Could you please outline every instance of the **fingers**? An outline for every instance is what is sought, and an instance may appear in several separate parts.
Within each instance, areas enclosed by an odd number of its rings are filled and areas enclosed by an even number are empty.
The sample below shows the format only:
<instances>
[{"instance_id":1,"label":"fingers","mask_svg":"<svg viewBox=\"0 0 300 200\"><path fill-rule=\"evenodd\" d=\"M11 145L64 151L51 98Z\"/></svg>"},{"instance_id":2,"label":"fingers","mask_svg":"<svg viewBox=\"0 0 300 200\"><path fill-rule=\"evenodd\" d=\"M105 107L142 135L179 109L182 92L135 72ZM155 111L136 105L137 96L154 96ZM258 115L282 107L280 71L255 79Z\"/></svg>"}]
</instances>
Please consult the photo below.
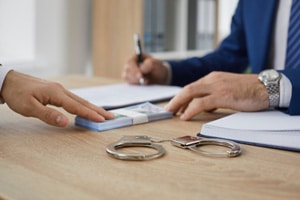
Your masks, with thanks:
<instances>
[{"instance_id":1,"label":"fingers","mask_svg":"<svg viewBox=\"0 0 300 200\"><path fill-rule=\"evenodd\" d=\"M202 112L212 110L216 108L218 103L219 102L215 100L219 98L210 92L210 87L206 84L206 80L204 79L199 79L199 80L195 82L184 87L165 107L165 109L174 113L180 114L180 118L183 120L189 120L196 115Z\"/></svg>"},{"instance_id":2,"label":"fingers","mask_svg":"<svg viewBox=\"0 0 300 200\"><path fill-rule=\"evenodd\" d=\"M78 115L94 121L101 122L105 120L106 119L113 119L114 115L111 113L102 108L92 104L85 100L72 93L69 91L65 91L65 92L69 99L68 101L64 101L61 106L67 111L70 113Z\"/></svg>"},{"instance_id":3,"label":"fingers","mask_svg":"<svg viewBox=\"0 0 300 200\"><path fill-rule=\"evenodd\" d=\"M186 107L186 105L190 103L195 96L196 96L195 93L196 92L194 87L193 84L191 84L186 86L185 86L174 98L170 100L170 102L164 107L169 111L175 113L177 113L181 108Z\"/></svg>"},{"instance_id":4,"label":"fingers","mask_svg":"<svg viewBox=\"0 0 300 200\"><path fill-rule=\"evenodd\" d=\"M181 119L187 120L204 111L210 111L219 108L226 108L241 111L258 111L267 108L268 104L268 96L263 85L257 80L257 75L253 74L247 75L249 74L237 74L221 72L213 72L193 83L188 85L166 105L166 109L172 112L181 114Z\"/></svg>"},{"instance_id":5,"label":"fingers","mask_svg":"<svg viewBox=\"0 0 300 200\"><path fill-rule=\"evenodd\" d=\"M59 84L51 84L51 85L48 89L48 90L47 94L43 94L46 96L40 95L41 96L37 95L35 97L41 104L45 105L49 104L60 107L64 108L67 111L72 114L78 115L85 118L92 120L92 121L101 122L107 119L113 119L114 117L113 113L108 112L102 108L99 107L92 104L76 95L69 91Z\"/></svg>"},{"instance_id":6,"label":"fingers","mask_svg":"<svg viewBox=\"0 0 300 200\"><path fill-rule=\"evenodd\" d=\"M60 112L47 106L48 105L52 105L62 107L68 112L97 122L101 122L107 119L113 119L114 115L106 111L102 108L98 107L75 95L57 83L51 82L13 71L6 76L5 83L2 88L2 96L3 98L11 109L20 114L25 116L38 118L51 125L60 126L66 126L68 123L68 118ZM22 98L22 101L18 100Z\"/></svg>"},{"instance_id":7,"label":"fingers","mask_svg":"<svg viewBox=\"0 0 300 200\"><path fill-rule=\"evenodd\" d=\"M134 56L130 57L126 64L125 64L123 68L124 68L122 75L122 78L127 82L131 84L139 84L139 80L143 77L143 75L138 65L137 61L137 57L135 54Z\"/></svg>"},{"instance_id":8,"label":"fingers","mask_svg":"<svg viewBox=\"0 0 300 200\"><path fill-rule=\"evenodd\" d=\"M64 127L68 125L69 121L68 117L65 116L65 115L58 111L52 108L45 106L38 101L37 99L33 98L30 99L32 100L27 101L26 104L27 105L23 104L18 105L21 107L14 107L13 111L14 110L19 113L25 116L29 117L33 117L37 118L46 123L50 125L61 127Z\"/></svg>"},{"instance_id":9,"label":"fingers","mask_svg":"<svg viewBox=\"0 0 300 200\"><path fill-rule=\"evenodd\" d=\"M211 96L206 96L206 97L194 99L185 109L182 113L180 117L180 119L187 121L191 119L198 114L203 112L208 111L214 110L216 106L214 101L215 99Z\"/></svg>"},{"instance_id":10,"label":"fingers","mask_svg":"<svg viewBox=\"0 0 300 200\"><path fill-rule=\"evenodd\" d=\"M24 116L34 117L39 119L48 124L51 125L59 127L64 127L68 125L69 121L68 117L65 116L65 115L58 111L54 109L47 107L43 105L37 100L36 99L31 102L31 104L30 109L24 109Z\"/></svg>"},{"instance_id":11,"label":"fingers","mask_svg":"<svg viewBox=\"0 0 300 200\"><path fill-rule=\"evenodd\" d=\"M144 54L143 57L144 59L142 63L138 64L137 61L137 56L135 55L131 57L130 58L124 66L124 69L122 74L122 78L127 82L131 84L140 84L140 81L142 77L144 80L144 84L149 84L158 83L157 79L162 79L158 76L162 76L162 72L164 72L162 68L162 62L159 60L155 59L148 55Z\"/></svg>"},{"instance_id":12,"label":"fingers","mask_svg":"<svg viewBox=\"0 0 300 200\"><path fill-rule=\"evenodd\" d=\"M136 64L132 63L127 63L124 67L124 69L122 73L122 78L127 82L130 84L139 84L139 80L142 76L142 75Z\"/></svg>"},{"instance_id":13,"label":"fingers","mask_svg":"<svg viewBox=\"0 0 300 200\"><path fill-rule=\"evenodd\" d=\"M54 102L49 102L49 104L57 106L62 107L67 111L72 114L73 114L98 122L102 122L106 119L111 119L115 116L113 114L108 112L103 109L91 104L84 100L71 93L64 96L60 96L61 99L55 99L54 101L55 96L50 100ZM27 116L35 117L41 120L50 125L61 127L67 126L69 122L68 118L63 114L55 109L45 106L37 99L35 99L32 104L31 111L25 112Z\"/></svg>"}]
</instances>

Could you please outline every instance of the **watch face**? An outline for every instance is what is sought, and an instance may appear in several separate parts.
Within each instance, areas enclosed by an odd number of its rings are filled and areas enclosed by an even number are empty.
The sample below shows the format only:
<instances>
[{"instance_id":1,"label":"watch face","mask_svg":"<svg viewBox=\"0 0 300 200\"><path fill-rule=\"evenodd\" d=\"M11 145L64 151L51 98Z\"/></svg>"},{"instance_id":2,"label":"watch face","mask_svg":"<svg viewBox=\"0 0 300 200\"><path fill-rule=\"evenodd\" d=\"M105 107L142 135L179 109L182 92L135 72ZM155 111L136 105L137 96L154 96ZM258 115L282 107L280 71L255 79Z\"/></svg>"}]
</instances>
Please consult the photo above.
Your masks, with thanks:
<instances>
[{"instance_id":1,"label":"watch face","mask_svg":"<svg viewBox=\"0 0 300 200\"><path fill-rule=\"evenodd\" d=\"M263 71L261 75L263 76L261 77L265 80L272 81L277 80L280 76L280 74L275 70L265 70L267 71Z\"/></svg>"}]
</instances>

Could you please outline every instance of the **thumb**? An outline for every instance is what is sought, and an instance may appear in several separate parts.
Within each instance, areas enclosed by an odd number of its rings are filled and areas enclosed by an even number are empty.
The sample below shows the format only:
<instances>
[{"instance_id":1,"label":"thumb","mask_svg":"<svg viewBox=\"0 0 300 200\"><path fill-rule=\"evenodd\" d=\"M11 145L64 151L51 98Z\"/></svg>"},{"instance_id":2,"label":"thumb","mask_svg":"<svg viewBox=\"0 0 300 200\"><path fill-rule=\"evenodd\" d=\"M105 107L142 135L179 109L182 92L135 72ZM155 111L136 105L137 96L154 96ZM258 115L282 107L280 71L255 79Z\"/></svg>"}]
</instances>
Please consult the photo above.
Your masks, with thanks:
<instances>
[{"instance_id":1,"label":"thumb","mask_svg":"<svg viewBox=\"0 0 300 200\"><path fill-rule=\"evenodd\" d=\"M68 125L69 121L68 117L67 117L63 114L55 109L40 105L39 104L39 108L37 108L35 113L31 116L34 117L35 117L41 120L50 125L56 126L59 127L64 127Z\"/></svg>"}]
</instances>

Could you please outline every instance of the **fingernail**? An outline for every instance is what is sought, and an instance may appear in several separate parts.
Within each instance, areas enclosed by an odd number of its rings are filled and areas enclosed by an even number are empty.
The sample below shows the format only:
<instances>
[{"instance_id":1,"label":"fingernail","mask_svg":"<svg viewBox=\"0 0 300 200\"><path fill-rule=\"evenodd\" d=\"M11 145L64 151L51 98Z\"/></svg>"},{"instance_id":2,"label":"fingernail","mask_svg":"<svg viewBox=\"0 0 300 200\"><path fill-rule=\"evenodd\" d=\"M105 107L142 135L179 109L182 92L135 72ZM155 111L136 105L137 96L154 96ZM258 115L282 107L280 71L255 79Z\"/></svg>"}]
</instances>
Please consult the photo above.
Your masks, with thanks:
<instances>
[{"instance_id":1,"label":"fingernail","mask_svg":"<svg viewBox=\"0 0 300 200\"><path fill-rule=\"evenodd\" d=\"M62 116L58 116L56 119L56 124L60 124L62 120Z\"/></svg>"},{"instance_id":2,"label":"fingernail","mask_svg":"<svg viewBox=\"0 0 300 200\"><path fill-rule=\"evenodd\" d=\"M166 110L169 110L169 104L168 104L164 106L165 111Z\"/></svg>"},{"instance_id":3,"label":"fingernail","mask_svg":"<svg viewBox=\"0 0 300 200\"><path fill-rule=\"evenodd\" d=\"M137 79L139 79L143 76L142 75L141 73L137 73L136 76Z\"/></svg>"},{"instance_id":4,"label":"fingernail","mask_svg":"<svg viewBox=\"0 0 300 200\"><path fill-rule=\"evenodd\" d=\"M58 117L57 115L55 122L57 123L55 124L61 127L64 127L68 125L68 118L67 117L63 115L59 115Z\"/></svg>"},{"instance_id":5,"label":"fingernail","mask_svg":"<svg viewBox=\"0 0 300 200\"><path fill-rule=\"evenodd\" d=\"M181 120L185 120L185 115L183 113L180 117Z\"/></svg>"}]
</instances>

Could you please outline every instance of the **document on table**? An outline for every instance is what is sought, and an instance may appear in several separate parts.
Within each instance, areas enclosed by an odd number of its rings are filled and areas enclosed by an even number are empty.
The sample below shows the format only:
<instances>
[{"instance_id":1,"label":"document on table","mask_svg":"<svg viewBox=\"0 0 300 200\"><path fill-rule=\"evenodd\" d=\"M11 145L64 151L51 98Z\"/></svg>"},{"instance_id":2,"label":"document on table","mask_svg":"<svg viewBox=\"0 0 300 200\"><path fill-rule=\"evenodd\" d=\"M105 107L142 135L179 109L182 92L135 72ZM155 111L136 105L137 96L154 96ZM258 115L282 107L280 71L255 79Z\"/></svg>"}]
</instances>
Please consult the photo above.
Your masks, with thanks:
<instances>
[{"instance_id":1,"label":"document on table","mask_svg":"<svg viewBox=\"0 0 300 200\"><path fill-rule=\"evenodd\" d=\"M98 86L74 89L70 90L77 95L98 106L100 106L106 109L111 109L123 107L140 103L146 102L150 102L154 103L168 100L175 96L182 88L176 86L154 85L147 85L143 86L139 85L132 85L125 83L108 85Z\"/></svg>"},{"instance_id":2,"label":"document on table","mask_svg":"<svg viewBox=\"0 0 300 200\"><path fill-rule=\"evenodd\" d=\"M209 122L203 125L201 130L198 136L209 137L214 137L233 140L238 142L255 145L296 151L300 151L300 116L293 116L289 115L277 110L269 110L271 111L253 112L239 112L223 118Z\"/></svg>"}]
</instances>

